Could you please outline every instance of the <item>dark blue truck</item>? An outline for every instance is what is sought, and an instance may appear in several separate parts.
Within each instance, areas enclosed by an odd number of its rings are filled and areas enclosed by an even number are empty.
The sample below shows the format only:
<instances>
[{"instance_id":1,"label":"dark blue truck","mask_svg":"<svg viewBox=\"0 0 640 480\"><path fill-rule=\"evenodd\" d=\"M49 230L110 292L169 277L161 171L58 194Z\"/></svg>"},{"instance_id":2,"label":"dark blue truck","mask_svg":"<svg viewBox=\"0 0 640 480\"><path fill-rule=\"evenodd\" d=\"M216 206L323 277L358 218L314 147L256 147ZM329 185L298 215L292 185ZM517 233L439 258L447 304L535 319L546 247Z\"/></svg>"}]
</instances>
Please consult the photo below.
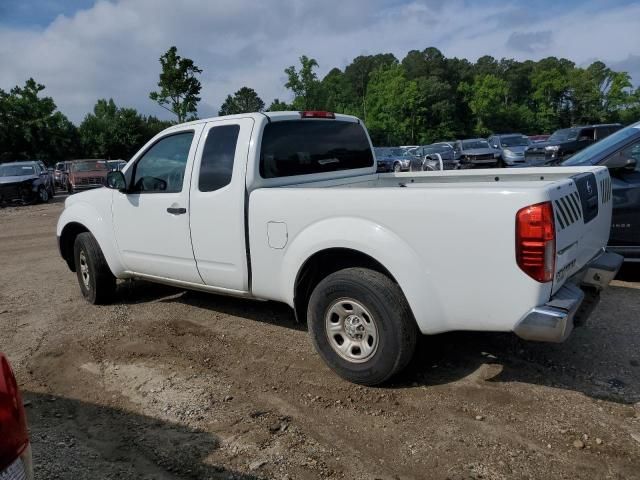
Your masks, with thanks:
<instances>
[{"instance_id":1,"label":"dark blue truck","mask_svg":"<svg viewBox=\"0 0 640 480\"><path fill-rule=\"evenodd\" d=\"M577 166L600 165L607 166L610 171L612 185L613 217L608 250L624 255L626 262L640 262L640 121L623 129L616 132L574 155L562 162L562 166Z\"/></svg>"}]
</instances>

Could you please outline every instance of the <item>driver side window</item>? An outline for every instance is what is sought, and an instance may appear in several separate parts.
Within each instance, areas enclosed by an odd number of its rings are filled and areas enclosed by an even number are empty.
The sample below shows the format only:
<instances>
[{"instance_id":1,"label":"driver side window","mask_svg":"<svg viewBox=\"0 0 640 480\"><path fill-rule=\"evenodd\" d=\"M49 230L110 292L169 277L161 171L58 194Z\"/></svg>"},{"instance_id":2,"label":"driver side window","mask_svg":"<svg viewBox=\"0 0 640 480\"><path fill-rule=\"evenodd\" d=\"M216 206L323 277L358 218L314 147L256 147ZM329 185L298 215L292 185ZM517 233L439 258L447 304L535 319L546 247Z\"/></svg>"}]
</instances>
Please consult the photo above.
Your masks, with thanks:
<instances>
[{"instance_id":1,"label":"driver side window","mask_svg":"<svg viewBox=\"0 0 640 480\"><path fill-rule=\"evenodd\" d=\"M159 193L177 193L182 191L185 170L191 145L194 135L194 131L187 131L164 137L157 142L136 162L133 181L132 191L142 193L148 192Z\"/></svg>"}]
</instances>

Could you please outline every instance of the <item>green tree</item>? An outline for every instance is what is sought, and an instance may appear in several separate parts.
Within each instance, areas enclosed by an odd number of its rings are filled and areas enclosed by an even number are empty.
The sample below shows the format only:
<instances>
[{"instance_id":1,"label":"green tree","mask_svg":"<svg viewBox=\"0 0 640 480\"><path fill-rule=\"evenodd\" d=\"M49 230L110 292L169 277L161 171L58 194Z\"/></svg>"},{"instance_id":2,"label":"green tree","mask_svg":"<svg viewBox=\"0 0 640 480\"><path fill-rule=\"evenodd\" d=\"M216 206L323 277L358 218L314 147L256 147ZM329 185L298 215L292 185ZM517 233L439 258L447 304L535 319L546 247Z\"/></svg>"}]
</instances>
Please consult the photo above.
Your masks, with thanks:
<instances>
[{"instance_id":1,"label":"green tree","mask_svg":"<svg viewBox=\"0 0 640 480\"><path fill-rule=\"evenodd\" d=\"M262 99L258 95L254 89L246 87L242 87L241 89L234 93L234 95L228 95L226 99L218 113L220 116L256 112L260 112L264 110L265 105Z\"/></svg>"},{"instance_id":2,"label":"green tree","mask_svg":"<svg viewBox=\"0 0 640 480\"><path fill-rule=\"evenodd\" d=\"M559 128L568 126L571 122L570 115L570 105L568 101L569 81L571 73L575 68L574 64L566 60L553 57L548 57L534 64L530 77L531 85L530 97L533 104L533 109L535 118L533 128L540 132L550 133Z\"/></svg>"},{"instance_id":3,"label":"green tree","mask_svg":"<svg viewBox=\"0 0 640 480\"><path fill-rule=\"evenodd\" d=\"M338 68L333 68L322 80L320 86L320 93L321 101L319 107L323 110L341 113L352 114L358 114L358 110L354 110L354 106L352 90L344 73Z\"/></svg>"},{"instance_id":4,"label":"green tree","mask_svg":"<svg viewBox=\"0 0 640 480\"><path fill-rule=\"evenodd\" d=\"M375 71L381 68L395 65L399 62L393 54L387 53L370 56L359 56L354 59L351 64L346 67L344 73L344 78L347 86L344 95L348 98L352 99L347 110L367 121L368 115L366 104L367 93L371 74Z\"/></svg>"},{"instance_id":5,"label":"green tree","mask_svg":"<svg viewBox=\"0 0 640 480\"><path fill-rule=\"evenodd\" d=\"M81 143L85 156L93 158L118 159L128 159L153 136L168 126L170 122L160 121L154 117L145 117L139 114L134 108L118 108L113 100L100 99L96 104L92 113L86 115L79 128Z\"/></svg>"},{"instance_id":6,"label":"green tree","mask_svg":"<svg viewBox=\"0 0 640 480\"><path fill-rule=\"evenodd\" d=\"M284 102L283 102L276 98L267 109L267 111L271 112L284 111L288 111L295 110L293 106Z\"/></svg>"},{"instance_id":7,"label":"green tree","mask_svg":"<svg viewBox=\"0 0 640 480\"><path fill-rule=\"evenodd\" d=\"M476 120L474 131L476 135L485 136L497 131L504 132L525 130L532 120L533 116L527 105L510 102L509 84L504 79L492 74L477 75L472 84L462 83L459 88L463 93Z\"/></svg>"},{"instance_id":8,"label":"green tree","mask_svg":"<svg viewBox=\"0 0 640 480\"><path fill-rule=\"evenodd\" d=\"M388 67L384 67L372 73L368 88L366 103L366 108L368 112L368 126L375 143L384 145L412 144L417 142L421 132L421 121L425 113L424 109L425 99L416 82L407 79L403 67L397 64Z\"/></svg>"},{"instance_id":9,"label":"green tree","mask_svg":"<svg viewBox=\"0 0 640 480\"><path fill-rule=\"evenodd\" d=\"M177 54L177 48L173 46L160 57L161 71L158 84L161 90L149 93L149 98L167 110L175 114L179 123L196 118L197 110L197 105L200 100L201 82L195 77L203 71L196 66L192 59L184 58Z\"/></svg>"},{"instance_id":10,"label":"green tree","mask_svg":"<svg viewBox=\"0 0 640 480\"><path fill-rule=\"evenodd\" d=\"M285 69L288 80L285 87L293 92L294 98L292 104L295 109L300 110L308 110L319 109L319 99L320 83L314 70L318 65L316 60L303 55L299 58L301 66L298 72L295 66L291 66Z\"/></svg>"},{"instance_id":11,"label":"green tree","mask_svg":"<svg viewBox=\"0 0 640 480\"><path fill-rule=\"evenodd\" d=\"M30 78L23 87L17 86L7 92L0 89L0 160L33 159L40 159L48 163L73 157L78 151L78 139L76 127L58 110L55 103L51 97L41 97L40 93L45 89L44 85L37 83L34 79Z\"/></svg>"}]
</instances>

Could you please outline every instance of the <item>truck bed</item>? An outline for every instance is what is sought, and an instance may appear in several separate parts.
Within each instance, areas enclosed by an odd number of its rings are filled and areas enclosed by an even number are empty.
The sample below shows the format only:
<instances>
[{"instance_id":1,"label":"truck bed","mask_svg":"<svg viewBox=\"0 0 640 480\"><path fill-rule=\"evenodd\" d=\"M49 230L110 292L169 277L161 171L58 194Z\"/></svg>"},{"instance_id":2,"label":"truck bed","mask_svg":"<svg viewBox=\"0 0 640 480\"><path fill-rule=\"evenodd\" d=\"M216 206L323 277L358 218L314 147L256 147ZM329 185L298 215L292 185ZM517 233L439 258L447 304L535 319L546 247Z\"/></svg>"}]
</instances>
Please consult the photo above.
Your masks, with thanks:
<instances>
[{"instance_id":1,"label":"truck bed","mask_svg":"<svg viewBox=\"0 0 640 480\"><path fill-rule=\"evenodd\" d=\"M320 251L324 246L361 250L383 264L396 266L391 273L403 289L423 334L463 329L509 331L526 312L523 307L541 305L605 246L609 233L611 208L601 208L600 213L586 224L576 215L571 224L563 219L565 199L575 198L578 193L574 177L593 173L600 203L607 199L608 172L605 168L595 167L587 170L583 168L535 168L364 175L328 181L301 183L281 187L257 189L250 193L249 216L253 295L292 303L290 281L302 251L312 245ZM556 280L545 284L536 282L521 271L515 261L515 217L521 208L546 201L553 201L556 220ZM280 243L268 243L279 235Z\"/></svg>"}]
</instances>

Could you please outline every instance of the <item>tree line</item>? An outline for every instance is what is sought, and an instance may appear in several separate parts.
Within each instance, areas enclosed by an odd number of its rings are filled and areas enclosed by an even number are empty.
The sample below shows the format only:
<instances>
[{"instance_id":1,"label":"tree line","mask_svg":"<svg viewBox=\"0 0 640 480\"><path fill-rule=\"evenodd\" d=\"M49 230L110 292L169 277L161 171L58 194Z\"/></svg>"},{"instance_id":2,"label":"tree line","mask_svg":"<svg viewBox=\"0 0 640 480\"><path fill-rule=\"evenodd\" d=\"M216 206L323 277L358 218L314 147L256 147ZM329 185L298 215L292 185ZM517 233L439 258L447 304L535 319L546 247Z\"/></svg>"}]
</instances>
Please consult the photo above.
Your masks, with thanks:
<instances>
[{"instance_id":1,"label":"tree line","mask_svg":"<svg viewBox=\"0 0 640 480\"><path fill-rule=\"evenodd\" d=\"M412 50L401 60L389 53L356 57L345 69L333 68L322 78L317 77L318 61L302 55L299 65L285 68L286 87L292 95L288 101L274 100L268 107L255 90L245 86L227 96L219 111L223 115L260 111L323 110L355 115L364 120L376 145L423 144L441 140L479 136L500 132L546 133L576 124L614 122L629 123L640 119L640 88L633 88L629 74L613 70L599 60L584 68L567 59L550 57L537 61L521 61L484 56L473 62L463 59L445 57L438 49L431 47L421 51ZM23 86L17 86L7 92L0 88L0 161L35 158L49 162L74 158L129 158L150 138L174 122L143 115L132 108L118 107L112 99L100 99L77 127L58 110L53 99L42 94L45 87L30 78ZM179 55L175 46L161 56L158 89L149 94L150 99L174 114L177 122L196 119L201 87L198 77L203 72L192 60Z\"/></svg>"}]
</instances>

